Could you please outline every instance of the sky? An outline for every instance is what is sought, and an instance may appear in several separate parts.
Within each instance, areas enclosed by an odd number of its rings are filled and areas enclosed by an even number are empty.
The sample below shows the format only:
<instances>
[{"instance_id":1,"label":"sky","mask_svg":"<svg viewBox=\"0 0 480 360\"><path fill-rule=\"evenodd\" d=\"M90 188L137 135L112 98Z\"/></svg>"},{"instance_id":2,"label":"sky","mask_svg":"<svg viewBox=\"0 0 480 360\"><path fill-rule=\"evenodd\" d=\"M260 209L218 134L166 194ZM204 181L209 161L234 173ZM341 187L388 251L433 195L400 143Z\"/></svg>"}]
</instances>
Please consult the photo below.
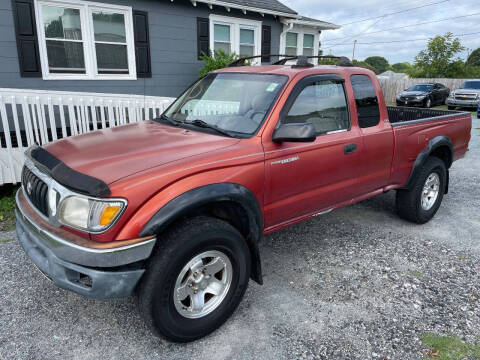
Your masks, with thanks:
<instances>
[{"instance_id":1,"label":"sky","mask_svg":"<svg viewBox=\"0 0 480 360\"><path fill-rule=\"evenodd\" d=\"M352 57L354 39L357 40L355 59L362 60L370 56L384 56L390 64L406 61L412 63L417 53L426 47L428 40L409 41L416 39L425 39L451 32L455 35L478 33L466 36L459 36L462 43L467 49L459 55L464 60L472 50L480 47L480 0L349 0L282 0L282 2L302 15L333 23L339 25L343 25L341 29L323 31L320 38L321 46L325 55L329 54ZM388 14L405 10L409 10L392 16ZM411 25L433 21L434 23L412 26ZM450 19L454 17L462 17L455 19Z\"/></svg>"}]
</instances>

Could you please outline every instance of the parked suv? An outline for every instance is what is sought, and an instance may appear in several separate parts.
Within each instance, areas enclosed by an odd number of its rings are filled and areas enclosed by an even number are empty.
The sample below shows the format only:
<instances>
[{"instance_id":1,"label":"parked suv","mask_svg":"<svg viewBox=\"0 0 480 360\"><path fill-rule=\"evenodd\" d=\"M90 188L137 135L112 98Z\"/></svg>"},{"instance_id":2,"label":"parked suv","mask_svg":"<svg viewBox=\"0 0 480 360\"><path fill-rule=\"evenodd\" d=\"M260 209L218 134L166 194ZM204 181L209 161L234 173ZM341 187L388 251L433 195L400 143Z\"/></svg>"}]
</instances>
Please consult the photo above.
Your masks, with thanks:
<instances>
[{"instance_id":1,"label":"parked suv","mask_svg":"<svg viewBox=\"0 0 480 360\"><path fill-rule=\"evenodd\" d=\"M452 162L463 157L468 149L472 122L470 113L391 107L387 107L375 74L368 70L351 66L315 66L301 60L297 65L243 66L226 68L209 74L185 91L160 118L63 139L42 147L29 148L22 176L22 186L16 197L17 235L30 260L58 286L85 296L102 300L138 294L140 312L155 331L173 341L185 342L197 339L213 331L226 321L240 303L250 279L263 284L259 244L263 235L391 190L396 190L396 202L399 215L409 221L421 224L433 218L448 190L449 172Z\"/></svg>"},{"instance_id":2,"label":"parked suv","mask_svg":"<svg viewBox=\"0 0 480 360\"><path fill-rule=\"evenodd\" d=\"M480 80L470 80L463 83L457 90L453 91L447 99L446 104L448 105L448 109L452 110L457 107L472 108L477 108L478 105L480 105Z\"/></svg>"},{"instance_id":3,"label":"parked suv","mask_svg":"<svg viewBox=\"0 0 480 360\"><path fill-rule=\"evenodd\" d=\"M433 106L445 104L445 100L446 100L450 93L450 89L439 83L427 83L425 84L418 84L411 87L407 89L401 93L397 96L396 101L397 106L417 106L429 108Z\"/></svg>"}]
</instances>

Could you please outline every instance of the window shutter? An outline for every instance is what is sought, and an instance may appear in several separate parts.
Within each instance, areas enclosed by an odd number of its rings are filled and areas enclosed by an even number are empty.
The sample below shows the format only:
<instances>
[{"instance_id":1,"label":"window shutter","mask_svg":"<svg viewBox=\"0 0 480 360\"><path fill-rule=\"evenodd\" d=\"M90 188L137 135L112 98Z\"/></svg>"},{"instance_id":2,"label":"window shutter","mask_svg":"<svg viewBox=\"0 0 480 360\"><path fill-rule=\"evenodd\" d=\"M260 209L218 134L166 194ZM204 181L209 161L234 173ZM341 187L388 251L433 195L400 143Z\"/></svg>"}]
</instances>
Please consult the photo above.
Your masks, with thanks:
<instances>
[{"instance_id":1,"label":"window shutter","mask_svg":"<svg viewBox=\"0 0 480 360\"><path fill-rule=\"evenodd\" d=\"M209 18L202 18L198 17L197 20L197 56L200 61L201 54L203 53L208 56L210 55L209 44Z\"/></svg>"},{"instance_id":2,"label":"window shutter","mask_svg":"<svg viewBox=\"0 0 480 360\"><path fill-rule=\"evenodd\" d=\"M152 77L150 43L149 33L148 14L147 12L134 10L133 13L134 30L135 50L136 63L137 73L137 77L142 78L148 78Z\"/></svg>"},{"instance_id":3,"label":"window shutter","mask_svg":"<svg viewBox=\"0 0 480 360\"><path fill-rule=\"evenodd\" d=\"M21 77L40 77L42 76L40 59L38 47L38 40L36 28L35 16L33 0L12 0L12 7L14 19L17 47Z\"/></svg>"},{"instance_id":4,"label":"window shutter","mask_svg":"<svg viewBox=\"0 0 480 360\"><path fill-rule=\"evenodd\" d=\"M264 56L266 55L270 55L271 53L271 26L266 25L262 25L262 43L261 48L262 62L270 62L271 60L269 56Z\"/></svg>"}]
</instances>

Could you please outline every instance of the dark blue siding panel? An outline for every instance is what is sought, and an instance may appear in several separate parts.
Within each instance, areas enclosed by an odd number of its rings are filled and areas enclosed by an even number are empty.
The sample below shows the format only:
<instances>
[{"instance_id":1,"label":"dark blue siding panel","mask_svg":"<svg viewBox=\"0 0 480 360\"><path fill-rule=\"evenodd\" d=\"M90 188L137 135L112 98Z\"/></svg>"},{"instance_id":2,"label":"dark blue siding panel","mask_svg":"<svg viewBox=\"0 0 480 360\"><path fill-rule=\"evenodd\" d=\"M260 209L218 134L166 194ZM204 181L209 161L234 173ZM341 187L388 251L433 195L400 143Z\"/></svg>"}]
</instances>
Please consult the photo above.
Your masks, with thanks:
<instances>
[{"instance_id":1,"label":"dark blue siding panel","mask_svg":"<svg viewBox=\"0 0 480 360\"><path fill-rule=\"evenodd\" d=\"M211 11L207 5L198 3L196 8L187 0L175 0L172 4L171 0L101 0L97 2L131 6L136 10L148 11L149 18L151 54L152 60L152 78L145 78L129 81L88 81L50 80L46 81L39 78L21 78L19 69L11 4L11 0L0 0L0 88L17 88L68 91L77 91L111 93L142 94L158 96L167 96L176 97L198 77L198 71L203 65L202 61L197 60L197 52L196 17L208 17L212 13L220 15L236 17L244 17L260 21L272 27L272 52L276 54L279 50L279 39L282 28L282 24L274 17L266 15L262 18L259 14L251 13L245 15L240 11L232 9L229 13L223 8L216 6Z\"/></svg>"}]
</instances>

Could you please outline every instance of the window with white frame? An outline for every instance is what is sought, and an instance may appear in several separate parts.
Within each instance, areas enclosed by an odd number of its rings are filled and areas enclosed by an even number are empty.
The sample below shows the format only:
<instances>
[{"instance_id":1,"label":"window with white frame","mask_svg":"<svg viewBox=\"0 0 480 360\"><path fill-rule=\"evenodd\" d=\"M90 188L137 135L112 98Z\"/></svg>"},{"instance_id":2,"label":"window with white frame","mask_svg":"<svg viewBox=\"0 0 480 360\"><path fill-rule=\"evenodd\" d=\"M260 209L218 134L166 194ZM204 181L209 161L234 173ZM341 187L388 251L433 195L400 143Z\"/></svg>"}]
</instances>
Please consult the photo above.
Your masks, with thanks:
<instances>
[{"instance_id":1,"label":"window with white frame","mask_svg":"<svg viewBox=\"0 0 480 360\"><path fill-rule=\"evenodd\" d=\"M231 25L218 24L214 24L214 51L223 50L229 56L231 52Z\"/></svg>"},{"instance_id":2,"label":"window with white frame","mask_svg":"<svg viewBox=\"0 0 480 360\"><path fill-rule=\"evenodd\" d=\"M312 34L304 34L303 37L303 55L308 56L313 56L314 54L314 44L315 36Z\"/></svg>"},{"instance_id":3,"label":"window with white frame","mask_svg":"<svg viewBox=\"0 0 480 360\"><path fill-rule=\"evenodd\" d=\"M36 0L36 7L43 76L44 79L136 79L135 52L133 33L132 11L130 7L79 1L51 0Z\"/></svg>"},{"instance_id":4,"label":"window with white frame","mask_svg":"<svg viewBox=\"0 0 480 360\"><path fill-rule=\"evenodd\" d=\"M214 15L210 15L210 48L215 51L222 50L228 54L234 53L243 56L249 56L260 55L261 49L261 22L245 19L236 18ZM259 59L258 61L254 61L254 63L260 63Z\"/></svg>"},{"instance_id":5,"label":"window with white frame","mask_svg":"<svg viewBox=\"0 0 480 360\"><path fill-rule=\"evenodd\" d=\"M281 41L281 53L286 55L297 56L297 55L314 56L318 53L319 49L319 36L318 32L311 28L299 26L294 26L293 28L286 32L282 34Z\"/></svg>"},{"instance_id":6,"label":"window with white frame","mask_svg":"<svg viewBox=\"0 0 480 360\"><path fill-rule=\"evenodd\" d=\"M289 55L296 56L297 54L298 34L293 32L289 32L285 34L287 35L286 36L285 55Z\"/></svg>"}]
</instances>

